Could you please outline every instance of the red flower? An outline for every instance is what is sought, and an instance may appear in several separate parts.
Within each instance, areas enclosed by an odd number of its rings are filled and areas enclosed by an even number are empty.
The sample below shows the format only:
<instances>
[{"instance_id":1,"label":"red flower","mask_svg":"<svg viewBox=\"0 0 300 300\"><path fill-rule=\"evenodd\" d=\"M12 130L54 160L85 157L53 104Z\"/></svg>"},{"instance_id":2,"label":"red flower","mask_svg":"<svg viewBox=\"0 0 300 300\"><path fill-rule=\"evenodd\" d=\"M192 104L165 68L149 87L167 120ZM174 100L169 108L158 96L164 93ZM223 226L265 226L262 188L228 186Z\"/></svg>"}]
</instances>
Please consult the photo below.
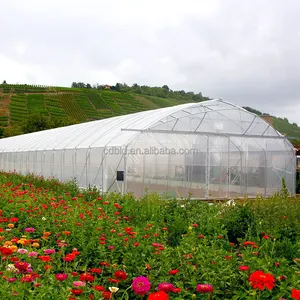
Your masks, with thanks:
<instances>
[{"instance_id":1,"label":"red flower","mask_svg":"<svg viewBox=\"0 0 300 300\"><path fill-rule=\"evenodd\" d=\"M38 258L44 262L48 262L52 261L51 257L47 255L43 256L38 256Z\"/></svg>"},{"instance_id":2,"label":"red flower","mask_svg":"<svg viewBox=\"0 0 300 300\"><path fill-rule=\"evenodd\" d=\"M168 300L169 298L167 293L163 291L159 291L159 292L152 293L148 296L148 300Z\"/></svg>"},{"instance_id":3,"label":"red flower","mask_svg":"<svg viewBox=\"0 0 300 300\"><path fill-rule=\"evenodd\" d=\"M64 261L69 262L73 261L76 257L76 255L72 253L70 254L66 254L66 255L63 259Z\"/></svg>"},{"instance_id":4,"label":"red flower","mask_svg":"<svg viewBox=\"0 0 300 300\"><path fill-rule=\"evenodd\" d=\"M125 280L127 279L127 275L126 272L122 271L116 271L114 274L114 276L116 279Z\"/></svg>"},{"instance_id":5,"label":"red flower","mask_svg":"<svg viewBox=\"0 0 300 300\"><path fill-rule=\"evenodd\" d=\"M255 242L250 241L246 241L242 244L244 244L244 246L254 246L255 244Z\"/></svg>"},{"instance_id":6,"label":"red flower","mask_svg":"<svg viewBox=\"0 0 300 300\"><path fill-rule=\"evenodd\" d=\"M95 273L98 274L102 273L102 270L98 268L91 268L90 271L91 273Z\"/></svg>"},{"instance_id":7,"label":"red flower","mask_svg":"<svg viewBox=\"0 0 300 300\"><path fill-rule=\"evenodd\" d=\"M240 266L239 269L241 271L248 271L250 269L249 266L243 265L244 266Z\"/></svg>"},{"instance_id":8,"label":"red flower","mask_svg":"<svg viewBox=\"0 0 300 300\"><path fill-rule=\"evenodd\" d=\"M212 285L210 284L198 284L196 287L196 292L199 292L204 294L207 293L212 293L214 289Z\"/></svg>"},{"instance_id":9,"label":"red flower","mask_svg":"<svg viewBox=\"0 0 300 300\"><path fill-rule=\"evenodd\" d=\"M81 295L83 292L83 290L79 289L71 289L71 293L74 295Z\"/></svg>"},{"instance_id":10,"label":"red flower","mask_svg":"<svg viewBox=\"0 0 300 300\"><path fill-rule=\"evenodd\" d=\"M292 289L291 299L292 298L296 300L300 300L300 290Z\"/></svg>"},{"instance_id":11,"label":"red flower","mask_svg":"<svg viewBox=\"0 0 300 300\"><path fill-rule=\"evenodd\" d=\"M110 299L111 297L111 292L107 291L102 292L102 295L103 299Z\"/></svg>"},{"instance_id":12,"label":"red flower","mask_svg":"<svg viewBox=\"0 0 300 300\"><path fill-rule=\"evenodd\" d=\"M176 269L172 269L174 270L170 270L169 273L170 275L174 275L178 273L180 271Z\"/></svg>"},{"instance_id":13,"label":"red flower","mask_svg":"<svg viewBox=\"0 0 300 300\"><path fill-rule=\"evenodd\" d=\"M93 287L95 290L103 292L105 291L105 288L103 286L97 285Z\"/></svg>"},{"instance_id":14,"label":"red flower","mask_svg":"<svg viewBox=\"0 0 300 300\"><path fill-rule=\"evenodd\" d=\"M112 283L118 283L121 281L118 279L109 278L108 281Z\"/></svg>"},{"instance_id":15,"label":"red flower","mask_svg":"<svg viewBox=\"0 0 300 300\"><path fill-rule=\"evenodd\" d=\"M267 288L268 290L272 290L275 286L275 280L273 276L269 273L264 273L263 271L259 270L252 273L251 274L249 278L249 281L252 288L257 289L264 290L262 289Z\"/></svg>"},{"instance_id":16,"label":"red flower","mask_svg":"<svg viewBox=\"0 0 300 300\"><path fill-rule=\"evenodd\" d=\"M3 256L8 256L12 254L13 252L10 248L2 247L1 246L0 251Z\"/></svg>"},{"instance_id":17,"label":"red flower","mask_svg":"<svg viewBox=\"0 0 300 300\"><path fill-rule=\"evenodd\" d=\"M87 281L89 282L94 281L94 276L92 274L86 273L84 273L80 275L80 280L83 281Z\"/></svg>"}]
</instances>

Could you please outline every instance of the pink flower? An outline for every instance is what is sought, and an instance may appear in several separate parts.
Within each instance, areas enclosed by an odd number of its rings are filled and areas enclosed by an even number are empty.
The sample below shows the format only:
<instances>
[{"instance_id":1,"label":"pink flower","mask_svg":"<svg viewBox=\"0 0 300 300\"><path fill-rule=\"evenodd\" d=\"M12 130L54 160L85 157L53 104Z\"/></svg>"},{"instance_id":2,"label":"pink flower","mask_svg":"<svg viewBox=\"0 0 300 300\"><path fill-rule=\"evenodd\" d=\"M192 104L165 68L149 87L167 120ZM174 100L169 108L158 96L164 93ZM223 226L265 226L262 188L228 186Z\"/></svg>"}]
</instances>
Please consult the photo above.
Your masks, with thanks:
<instances>
[{"instance_id":1,"label":"pink flower","mask_svg":"<svg viewBox=\"0 0 300 300\"><path fill-rule=\"evenodd\" d=\"M59 281L63 281L67 279L68 277L68 275L64 273L59 273L55 275L55 278Z\"/></svg>"},{"instance_id":2,"label":"pink flower","mask_svg":"<svg viewBox=\"0 0 300 300\"><path fill-rule=\"evenodd\" d=\"M17 280L17 278L7 278L8 283L9 282L13 282Z\"/></svg>"},{"instance_id":3,"label":"pink flower","mask_svg":"<svg viewBox=\"0 0 300 300\"><path fill-rule=\"evenodd\" d=\"M48 255L52 254L56 252L55 249L48 249L44 250L44 252L47 256Z\"/></svg>"},{"instance_id":4,"label":"pink flower","mask_svg":"<svg viewBox=\"0 0 300 300\"><path fill-rule=\"evenodd\" d=\"M25 230L23 231L30 233L34 232L35 230L35 228L25 228Z\"/></svg>"},{"instance_id":5,"label":"pink flower","mask_svg":"<svg viewBox=\"0 0 300 300\"><path fill-rule=\"evenodd\" d=\"M143 276L139 276L139 277L134 278L132 284L132 288L135 294L142 296L146 294L150 291L151 287L151 284L148 278Z\"/></svg>"},{"instance_id":6,"label":"pink flower","mask_svg":"<svg viewBox=\"0 0 300 300\"><path fill-rule=\"evenodd\" d=\"M175 287L172 283L166 282L162 282L164 283L160 283L158 286L158 290L157 288L158 291L170 292L174 290L175 288Z\"/></svg>"},{"instance_id":7,"label":"pink flower","mask_svg":"<svg viewBox=\"0 0 300 300\"><path fill-rule=\"evenodd\" d=\"M85 282L81 281L74 281L73 284L75 287L85 286L87 284Z\"/></svg>"},{"instance_id":8,"label":"pink flower","mask_svg":"<svg viewBox=\"0 0 300 300\"><path fill-rule=\"evenodd\" d=\"M27 249L23 249L21 248L16 251L21 254L25 254L29 251Z\"/></svg>"},{"instance_id":9,"label":"pink flower","mask_svg":"<svg viewBox=\"0 0 300 300\"><path fill-rule=\"evenodd\" d=\"M199 292L204 294L205 293L209 293L213 292L213 286L210 284L198 284L196 288L196 292Z\"/></svg>"},{"instance_id":10,"label":"pink flower","mask_svg":"<svg viewBox=\"0 0 300 300\"><path fill-rule=\"evenodd\" d=\"M28 257L37 257L38 256L38 252L33 251L28 253Z\"/></svg>"}]
</instances>

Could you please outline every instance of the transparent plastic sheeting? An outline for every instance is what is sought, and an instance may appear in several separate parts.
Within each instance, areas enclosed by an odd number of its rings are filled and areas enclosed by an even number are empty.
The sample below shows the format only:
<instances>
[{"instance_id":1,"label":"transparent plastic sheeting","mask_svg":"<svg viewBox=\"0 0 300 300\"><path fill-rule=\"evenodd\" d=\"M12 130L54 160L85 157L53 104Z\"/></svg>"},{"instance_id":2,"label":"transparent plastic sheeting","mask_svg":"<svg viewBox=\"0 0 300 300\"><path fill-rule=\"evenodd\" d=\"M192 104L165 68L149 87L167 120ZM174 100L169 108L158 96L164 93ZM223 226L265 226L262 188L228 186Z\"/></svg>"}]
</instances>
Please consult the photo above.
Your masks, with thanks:
<instances>
[{"instance_id":1,"label":"transparent plastic sheeting","mask_svg":"<svg viewBox=\"0 0 300 300\"><path fill-rule=\"evenodd\" d=\"M0 140L0 166L2 170L19 172L23 174L32 173L46 177L54 177L64 181L75 179L81 187L96 186L104 192L114 191L123 193L132 192L138 197L148 192L166 193L173 197L214 198L226 198L262 195L269 196L280 190L283 177L291 194L295 193L296 156L292 144L261 118L233 104L220 100L211 100L198 103L191 103L128 115L43 131ZM117 171L124 171L124 181L117 181Z\"/></svg>"}]
</instances>

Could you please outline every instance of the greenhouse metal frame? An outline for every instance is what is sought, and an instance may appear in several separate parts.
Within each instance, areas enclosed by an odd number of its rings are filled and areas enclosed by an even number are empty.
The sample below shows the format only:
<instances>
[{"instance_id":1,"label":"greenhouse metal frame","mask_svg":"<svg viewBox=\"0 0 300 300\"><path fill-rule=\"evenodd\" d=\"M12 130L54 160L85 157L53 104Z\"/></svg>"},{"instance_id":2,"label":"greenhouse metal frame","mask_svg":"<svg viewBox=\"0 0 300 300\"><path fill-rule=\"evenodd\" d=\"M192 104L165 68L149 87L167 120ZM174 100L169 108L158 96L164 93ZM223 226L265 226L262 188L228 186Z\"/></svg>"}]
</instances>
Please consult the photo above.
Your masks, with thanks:
<instances>
[{"instance_id":1,"label":"greenhouse metal frame","mask_svg":"<svg viewBox=\"0 0 300 300\"><path fill-rule=\"evenodd\" d=\"M117 192L124 193L131 192L138 198L151 191L179 198L188 196L193 198L208 199L243 197L269 196L281 190L283 178L291 195L295 195L296 157L292 144L269 124L258 116L240 107L220 99L196 103L190 103L84 123L7 138L0 140L0 168L5 171L25 174L32 173L46 178L53 177L63 181L76 180L81 187L95 186L103 192Z\"/></svg>"}]
</instances>

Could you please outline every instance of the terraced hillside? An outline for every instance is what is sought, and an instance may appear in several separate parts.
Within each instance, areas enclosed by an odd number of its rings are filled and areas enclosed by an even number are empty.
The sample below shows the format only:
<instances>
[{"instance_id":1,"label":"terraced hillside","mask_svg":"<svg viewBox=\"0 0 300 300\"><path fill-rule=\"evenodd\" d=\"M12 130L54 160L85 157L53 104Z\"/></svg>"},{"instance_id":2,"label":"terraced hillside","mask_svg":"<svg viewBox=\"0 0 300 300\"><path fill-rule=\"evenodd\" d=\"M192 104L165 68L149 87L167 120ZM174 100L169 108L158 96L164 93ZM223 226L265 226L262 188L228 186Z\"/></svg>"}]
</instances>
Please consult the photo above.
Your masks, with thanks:
<instances>
[{"instance_id":1,"label":"terraced hillside","mask_svg":"<svg viewBox=\"0 0 300 300\"><path fill-rule=\"evenodd\" d=\"M74 121L83 122L100 119L163 107L175 105L188 102L181 100L160 98L129 93L117 92L109 90L100 90L72 88L51 87L20 85L6 85L0 85L0 127L6 127L20 123L29 118L28 116L37 114L47 116L51 118L67 118Z\"/></svg>"},{"instance_id":2,"label":"terraced hillside","mask_svg":"<svg viewBox=\"0 0 300 300\"><path fill-rule=\"evenodd\" d=\"M108 89L100 90L95 89L79 88L56 87L25 85L16 85L2 84L0 87L0 128L10 128L11 126L20 124L29 119L29 115L39 115L46 116L50 119L62 119L77 122L83 122L102 119L136 112L181 104L191 102L185 99L169 98L163 98L126 92L119 92ZM274 117L273 122L274 127L280 132L294 138L300 139L300 128L296 123L291 124L285 119ZM259 115L263 113L249 107L245 108Z\"/></svg>"}]
</instances>

